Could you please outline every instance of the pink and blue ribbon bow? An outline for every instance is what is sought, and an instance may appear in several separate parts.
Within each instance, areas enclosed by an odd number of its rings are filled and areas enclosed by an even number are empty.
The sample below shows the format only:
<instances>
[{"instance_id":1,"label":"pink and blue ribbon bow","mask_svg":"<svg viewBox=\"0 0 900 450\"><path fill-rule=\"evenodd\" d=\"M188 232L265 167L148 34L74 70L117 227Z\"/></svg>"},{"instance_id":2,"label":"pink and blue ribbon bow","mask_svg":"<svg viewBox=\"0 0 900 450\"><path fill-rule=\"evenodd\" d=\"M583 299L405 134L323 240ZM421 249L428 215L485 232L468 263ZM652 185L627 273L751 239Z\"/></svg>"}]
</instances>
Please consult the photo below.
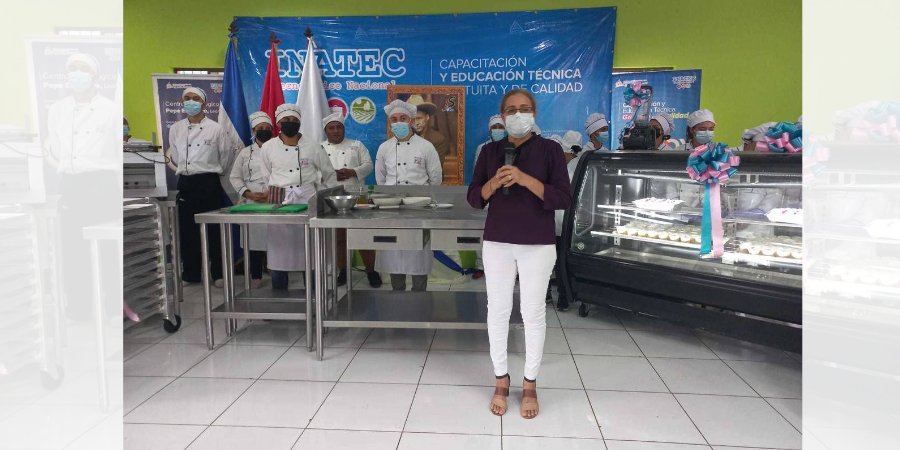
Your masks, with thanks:
<instances>
[{"instance_id":1,"label":"pink and blue ribbon bow","mask_svg":"<svg viewBox=\"0 0 900 450\"><path fill-rule=\"evenodd\" d=\"M766 140L758 144L758 150L774 152L775 153L794 153L802 151L802 127L794 123L784 122L780 122L769 129L765 136Z\"/></svg>"},{"instance_id":2,"label":"pink and blue ribbon bow","mask_svg":"<svg viewBox=\"0 0 900 450\"><path fill-rule=\"evenodd\" d=\"M724 143L719 143L712 146L705 144L695 148L689 156L686 170L691 179L704 184L705 188L701 229L701 255L711 254L715 257L721 257L724 253L724 231L722 222L720 186L728 181L737 171L740 160Z\"/></svg>"}]
</instances>

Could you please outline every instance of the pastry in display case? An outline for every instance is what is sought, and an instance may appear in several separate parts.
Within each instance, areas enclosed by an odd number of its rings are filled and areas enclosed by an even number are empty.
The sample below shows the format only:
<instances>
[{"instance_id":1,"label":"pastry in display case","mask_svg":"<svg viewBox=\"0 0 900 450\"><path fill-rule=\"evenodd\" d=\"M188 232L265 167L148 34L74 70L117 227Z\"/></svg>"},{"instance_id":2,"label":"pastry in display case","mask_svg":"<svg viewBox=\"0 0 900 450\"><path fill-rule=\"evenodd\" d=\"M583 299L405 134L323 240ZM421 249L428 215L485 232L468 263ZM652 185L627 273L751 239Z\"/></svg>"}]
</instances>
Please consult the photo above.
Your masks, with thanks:
<instances>
[{"instance_id":1,"label":"pastry in display case","mask_svg":"<svg viewBox=\"0 0 900 450\"><path fill-rule=\"evenodd\" d=\"M736 168L715 187L718 198L690 176L686 168L690 152L623 151L585 154L573 180L574 204L566 214L563 233L567 250L563 263L564 277L576 299L582 302L579 312L585 316L589 304L611 306L797 351L800 344L803 244L802 237L801 158L799 154L738 153L734 159Z\"/></svg>"}]
</instances>

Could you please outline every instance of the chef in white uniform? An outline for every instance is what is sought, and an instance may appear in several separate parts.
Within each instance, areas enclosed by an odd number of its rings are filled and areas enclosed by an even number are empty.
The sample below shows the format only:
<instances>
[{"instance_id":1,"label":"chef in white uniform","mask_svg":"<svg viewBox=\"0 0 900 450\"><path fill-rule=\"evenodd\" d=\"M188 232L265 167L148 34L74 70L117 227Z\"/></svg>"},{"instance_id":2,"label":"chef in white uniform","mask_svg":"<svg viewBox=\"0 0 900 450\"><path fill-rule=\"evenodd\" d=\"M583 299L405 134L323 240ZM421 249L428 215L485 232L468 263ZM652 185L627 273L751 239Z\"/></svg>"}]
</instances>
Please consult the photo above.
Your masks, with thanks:
<instances>
[{"instance_id":1,"label":"chef in white uniform","mask_svg":"<svg viewBox=\"0 0 900 450\"><path fill-rule=\"evenodd\" d=\"M674 129L674 120L671 115L665 112L661 112L650 119L650 124L657 132L656 146L658 150L684 150L684 141L679 139L671 139L671 133Z\"/></svg>"},{"instance_id":2,"label":"chef in white uniform","mask_svg":"<svg viewBox=\"0 0 900 450\"><path fill-rule=\"evenodd\" d=\"M182 94L182 105L187 117L173 124L169 132L169 147L167 152L178 176L178 207L183 265L183 281L199 283L201 275L201 264L199 226L194 222L194 215L225 207L227 199L220 179L232 158L233 151L229 146L223 130L219 124L206 116L203 111L207 97L205 91L196 87L187 87ZM209 227L209 245L211 264L210 272L217 286L222 286L221 247L218 227Z\"/></svg>"},{"instance_id":3,"label":"chef in white uniform","mask_svg":"<svg viewBox=\"0 0 900 450\"><path fill-rule=\"evenodd\" d=\"M358 140L346 138L344 124L345 118L342 112L333 112L322 120L327 140L321 143L328 155L336 174L337 182L349 189L364 187L364 180L373 170L373 165L370 153L364 144ZM346 281L346 231L342 229L336 231L337 256L337 264L340 269L337 281L338 286L344 285ZM375 262L375 252L371 250L360 251L366 270L370 285L377 288L381 286L382 282L380 276L374 268Z\"/></svg>"},{"instance_id":4,"label":"chef in white uniform","mask_svg":"<svg viewBox=\"0 0 900 450\"><path fill-rule=\"evenodd\" d=\"M257 111L249 116L253 137L253 142L238 153L231 170L230 181L232 186L239 197L239 204L254 203L265 203L267 199L267 187L262 166L261 148L264 143L271 139L273 131L273 123L267 112ZM249 229L249 257L245 261L249 260L251 277L251 288L255 289L262 286L263 259L267 248L267 226L263 224L250 224ZM245 252L248 248L247 242L241 242Z\"/></svg>"},{"instance_id":5,"label":"chef in white uniform","mask_svg":"<svg viewBox=\"0 0 900 450\"><path fill-rule=\"evenodd\" d=\"M589 142L585 146L583 150L587 151L598 150L602 150L609 151L609 124L607 119L603 113L591 113L585 121L585 132L589 138Z\"/></svg>"},{"instance_id":6,"label":"chef in white uniform","mask_svg":"<svg viewBox=\"0 0 900 450\"><path fill-rule=\"evenodd\" d=\"M83 227L122 220L121 215L109 206L121 201L122 171L121 146L118 135L118 114L115 103L98 92L99 61L91 54L75 53L69 56L65 64L67 95L51 106L47 118L47 131L45 136L46 162L59 177L48 177L48 192L59 193L59 220L61 260L61 292L65 299L68 317L80 320L90 318L94 293L88 280L92 280L91 265L86 262L91 250L83 235ZM109 277L103 277L103 292L121 291L121 280L118 287ZM108 252L121 254L118 249L100 248L106 258ZM117 313L122 306L107 308Z\"/></svg>"},{"instance_id":7,"label":"chef in white uniform","mask_svg":"<svg viewBox=\"0 0 900 450\"><path fill-rule=\"evenodd\" d=\"M380 145L376 155L375 172L377 185L440 185L442 181L442 167L436 150L431 143L413 132L411 126L417 111L416 106L400 100L395 100L384 107L391 127L392 137ZM427 287L427 277L431 270L433 257L431 250L412 251L380 250L377 255L376 270L391 274L391 282L393 290L406 290L406 275L412 275L413 291L424 291Z\"/></svg>"},{"instance_id":8,"label":"chef in white uniform","mask_svg":"<svg viewBox=\"0 0 900 450\"><path fill-rule=\"evenodd\" d=\"M477 162L479 156L484 145L504 139L507 135L504 122L501 115L497 114L490 117L489 122L489 126L488 130L490 135L490 139L478 145L476 149L473 161L473 171L474 169L474 162Z\"/></svg>"},{"instance_id":9,"label":"chef in white uniform","mask_svg":"<svg viewBox=\"0 0 900 450\"><path fill-rule=\"evenodd\" d=\"M261 148L262 164L261 168L267 187L267 202L282 204L304 204L319 190L337 185L336 175L326 152L318 141L303 137L299 132L301 116L299 105L285 103L276 108L276 120L281 132L277 138L270 139ZM271 272L273 289L288 289L288 272L307 270L305 263L306 249L303 228L299 225L268 225L268 241L267 252L268 266Z\"/></svg>"}]
</instances>

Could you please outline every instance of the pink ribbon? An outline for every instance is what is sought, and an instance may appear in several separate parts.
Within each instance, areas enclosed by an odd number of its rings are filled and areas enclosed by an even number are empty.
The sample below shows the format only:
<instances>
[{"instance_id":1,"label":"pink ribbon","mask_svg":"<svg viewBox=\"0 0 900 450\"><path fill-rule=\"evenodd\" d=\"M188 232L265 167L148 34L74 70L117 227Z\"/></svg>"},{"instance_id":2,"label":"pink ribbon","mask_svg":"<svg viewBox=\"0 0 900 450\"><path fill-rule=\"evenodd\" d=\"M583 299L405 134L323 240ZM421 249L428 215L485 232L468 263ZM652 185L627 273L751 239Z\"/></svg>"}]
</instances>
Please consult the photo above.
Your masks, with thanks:
<instances>
[{"instance_id":1,"label":"pink ribbon","mask_svg":"<svg viewBox=\"0 0 900 450\"><path fill-rule=\"evenodd\" d=\"M712 252L715 258L721 257L724 253L724 231L722 219L721 204L720 187L720 183L709 183L710 195L710 208L712 227L712 241L713 245Z\"/></svg>"}]
</instances>

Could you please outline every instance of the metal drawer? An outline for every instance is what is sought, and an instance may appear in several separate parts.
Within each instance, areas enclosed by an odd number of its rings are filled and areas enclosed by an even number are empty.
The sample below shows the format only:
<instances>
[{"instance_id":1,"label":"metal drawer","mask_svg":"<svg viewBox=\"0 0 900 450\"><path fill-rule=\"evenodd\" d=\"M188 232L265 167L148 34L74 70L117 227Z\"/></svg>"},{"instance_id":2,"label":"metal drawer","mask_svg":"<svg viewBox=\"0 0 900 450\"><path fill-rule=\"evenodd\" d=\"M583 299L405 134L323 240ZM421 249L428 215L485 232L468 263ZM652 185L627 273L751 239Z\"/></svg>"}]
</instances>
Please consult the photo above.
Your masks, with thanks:
<instances>
[{"instance_id":1,"label":"metal drawer","mask_svg":"<svg viewBox=\"0 0 900 450\"><path fill-rule=\"evenodd\" d=\"M483 230L471 229L435 229L430 231L431 250L468 250L481 251L482 247L482 242Z\"/></svg>"},{"instance_id":2,"label":"metal drawer","mask_svg":"<svg viewBox=\"0 0 900 450\"><path fill-rule=\"evenodd\" d=\"M347 229L347 238L348 248L355 249L388 250L423 250L425 247L425 237L424 230L420 229Z\"/></svg>"}]
</instances>

